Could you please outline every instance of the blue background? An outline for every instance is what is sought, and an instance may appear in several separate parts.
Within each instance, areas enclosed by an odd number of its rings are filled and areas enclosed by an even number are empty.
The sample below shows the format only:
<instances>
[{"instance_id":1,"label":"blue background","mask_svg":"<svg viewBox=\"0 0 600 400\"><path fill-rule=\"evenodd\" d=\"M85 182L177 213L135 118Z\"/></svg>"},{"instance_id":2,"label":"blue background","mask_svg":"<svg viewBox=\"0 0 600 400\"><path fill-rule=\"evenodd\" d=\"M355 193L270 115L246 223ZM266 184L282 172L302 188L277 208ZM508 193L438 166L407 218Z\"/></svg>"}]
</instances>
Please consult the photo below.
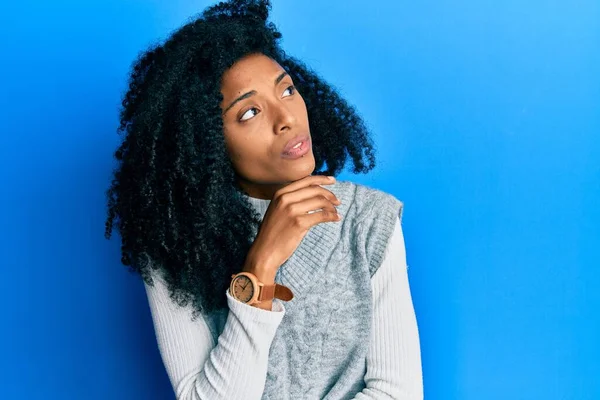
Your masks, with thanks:
<instances>
[{"instance_id":1,"label":"blue background","mask_svg":"<svg viewBox=\"0 0 600 400\"><path fill-rule=\"evenodd\" d=\"M419 1L301 1L275 1L272 18L284 35L284 48L316 69L356 106L372 128L379 155L377 168L367 176L344 173L340 177L387 191L405 202L404 227L412 292L420 330L426 399L600 399L600 325L598 316L600 272L600 4L597 0ZM152 41L163 38L212 1L35 1L3 2L0 8L0 93L2 210L0 302L3 327L0 334L0 399L171 399L173 395L157 349L150 313L141 281L120 265L119 236L104 240L105 196L114 162L111 155L118 144L117 111L131 61Z\"/></svg>"}]
</instances>

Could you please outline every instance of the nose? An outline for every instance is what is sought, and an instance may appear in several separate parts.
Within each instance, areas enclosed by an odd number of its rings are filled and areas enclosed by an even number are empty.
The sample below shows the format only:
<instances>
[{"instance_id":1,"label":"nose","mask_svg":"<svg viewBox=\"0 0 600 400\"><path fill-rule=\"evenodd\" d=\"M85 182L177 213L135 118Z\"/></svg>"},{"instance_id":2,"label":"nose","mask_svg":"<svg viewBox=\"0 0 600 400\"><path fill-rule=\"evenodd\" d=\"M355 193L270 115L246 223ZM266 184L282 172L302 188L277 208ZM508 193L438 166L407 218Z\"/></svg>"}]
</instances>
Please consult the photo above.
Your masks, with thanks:
<instances>
[{"instance_id":1,"label":"nose","mask_svg":"<svg viewBox=\"0 0 600 400\"><path fill-rule=\"evenodd\" d=\"M274 110L275 115L273 116L274 120L274 133L278 134L282 132L286 129L292 128L296 123L297 119L293 111L284 103L284 102L280 101L275 105Z\"/></svg>"}]
</instances>

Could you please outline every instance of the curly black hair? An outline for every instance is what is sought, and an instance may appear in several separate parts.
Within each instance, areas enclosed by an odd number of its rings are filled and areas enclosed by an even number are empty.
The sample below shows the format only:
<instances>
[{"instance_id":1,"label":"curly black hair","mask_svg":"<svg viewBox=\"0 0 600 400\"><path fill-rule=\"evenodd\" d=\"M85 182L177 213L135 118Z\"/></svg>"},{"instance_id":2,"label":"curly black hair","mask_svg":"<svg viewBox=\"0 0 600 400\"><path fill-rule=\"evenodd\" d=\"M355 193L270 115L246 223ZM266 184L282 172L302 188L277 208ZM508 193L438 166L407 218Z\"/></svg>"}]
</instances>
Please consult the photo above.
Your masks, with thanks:
<instances>
[{"instance_id":1,"label":"curly black hair","mask_svg":"<svg viewBox=\"0 0 600 400\"><path fill-rule=\"evenodd\" d=\"M121 236L122 264L141 276L148 285L153 285L153 271L160 270L173 300L181 306L193 303L193 318L227 306L225 294L233 274L241 271L252 242L252 233L260 224L260 216L248 201L237 184L235 172L225 147L221 103L223 96L220 90L222 74L237 60L250 53L262 53L279 63L293 78L306 103L315 159L315 170L312 175L336 175L344 168L348 155L353 159L353 173L366 173L375 166L375 149L364 121L336 90L302 62L285 54L278 43L282 36L268 19L270 1L232 0L213 5L189 20L162 44L152 44L134 60L120 111L119 135L126 133L114 156L118 162L110 187L106 192L108 203L105 237L110 240L114 220Z\"/></svg>"}]
</instances>

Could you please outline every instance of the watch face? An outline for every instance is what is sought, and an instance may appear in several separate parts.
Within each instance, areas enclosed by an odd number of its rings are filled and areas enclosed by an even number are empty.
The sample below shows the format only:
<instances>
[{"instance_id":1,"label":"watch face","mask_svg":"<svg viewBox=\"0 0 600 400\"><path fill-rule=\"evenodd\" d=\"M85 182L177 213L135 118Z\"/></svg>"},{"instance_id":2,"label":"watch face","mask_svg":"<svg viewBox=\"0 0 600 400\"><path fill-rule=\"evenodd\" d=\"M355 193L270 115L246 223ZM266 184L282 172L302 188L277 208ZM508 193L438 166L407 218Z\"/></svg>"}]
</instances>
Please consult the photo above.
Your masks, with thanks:
<instances>
[{"instance_id":1,"label":"watch face","mask_svg":"<svg viewBox=\"0 0 600 400\"><path fill-rule=\"evenodd\" d=\"M233 284L233 292L234 297L240 301L245 303L249 302L252 298L254 294L254 286L250 278L244 275L240 275L234 279Z\"/></svg>"}]
</instances>

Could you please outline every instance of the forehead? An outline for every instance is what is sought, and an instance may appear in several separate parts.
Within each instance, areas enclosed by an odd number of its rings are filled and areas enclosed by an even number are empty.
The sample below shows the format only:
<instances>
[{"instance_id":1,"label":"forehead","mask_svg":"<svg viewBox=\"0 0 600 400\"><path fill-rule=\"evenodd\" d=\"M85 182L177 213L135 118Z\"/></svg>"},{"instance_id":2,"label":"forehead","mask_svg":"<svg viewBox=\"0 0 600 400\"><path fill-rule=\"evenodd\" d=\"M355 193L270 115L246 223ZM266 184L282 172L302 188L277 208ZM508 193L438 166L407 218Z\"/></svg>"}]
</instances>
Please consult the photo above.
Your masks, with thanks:
<instances>
[{"instance_id":1,"label":"forehead","mask_svg":"<svg viewBox=\"0 0 600 400\"><path fill-rule=\"evenodd\" d=\"M259 85L273 85L273 80L283 69L276 61L262 54L253 54L244 57L233 64L231 68L224 72L222 79L222 90L226 92L240 90Z\"/></svg>"}]
</instances>

